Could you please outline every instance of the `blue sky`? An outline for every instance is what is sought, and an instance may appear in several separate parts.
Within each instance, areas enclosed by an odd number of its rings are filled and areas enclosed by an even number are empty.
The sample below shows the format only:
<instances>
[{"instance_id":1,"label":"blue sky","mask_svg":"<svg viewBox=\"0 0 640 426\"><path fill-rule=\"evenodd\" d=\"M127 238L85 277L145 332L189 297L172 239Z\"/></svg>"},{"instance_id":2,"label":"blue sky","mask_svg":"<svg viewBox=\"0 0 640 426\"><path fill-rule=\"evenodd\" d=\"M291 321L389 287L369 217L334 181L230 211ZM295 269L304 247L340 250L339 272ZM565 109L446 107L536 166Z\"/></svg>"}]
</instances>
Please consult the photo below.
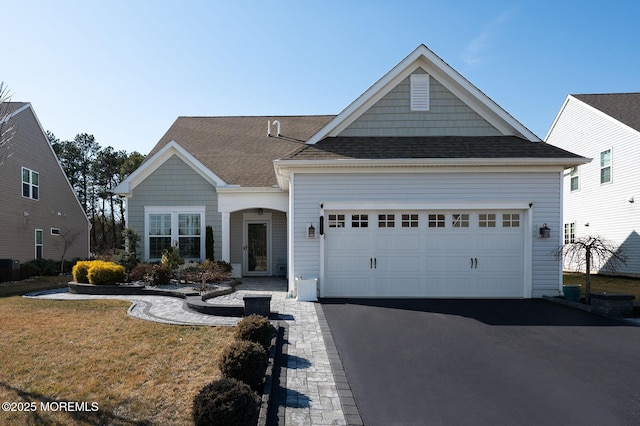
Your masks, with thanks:
<instances>
[{"instance_id":1,"label":"blue sky","mask_svg":"<svg viewBox=\"0 0 640 426\"><path fill-rule=\"evenodd\" d=\"M640 92L640 3L633 1L446 1L275 1L165 1L161 0L59 1L20 0L3 5L3 58L0 79L8 85L15 101L31 101L43 127L65 141L82 132L93 134L100 145L146 154L179 116L337 114L419 45L424 44L537 135L543 139L568 93Z\"/></svg>"}]
</instances>

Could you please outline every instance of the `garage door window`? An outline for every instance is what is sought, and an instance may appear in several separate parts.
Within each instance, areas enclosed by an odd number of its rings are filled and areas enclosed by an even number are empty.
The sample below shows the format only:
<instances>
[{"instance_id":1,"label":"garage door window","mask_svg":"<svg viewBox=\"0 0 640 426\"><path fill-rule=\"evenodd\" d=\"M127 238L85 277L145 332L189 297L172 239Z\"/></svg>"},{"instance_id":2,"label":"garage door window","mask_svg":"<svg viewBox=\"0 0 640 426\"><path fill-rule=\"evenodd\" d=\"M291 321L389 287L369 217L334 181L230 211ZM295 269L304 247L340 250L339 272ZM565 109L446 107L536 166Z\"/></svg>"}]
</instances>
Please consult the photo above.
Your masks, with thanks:
<instances>
[{"instance_id":1,"label":"garage door window","mask_svg":"<svg viewBox=\"0 0 640 426\"><path fill-rule=\"evenodd\" d=\"M391 228L395 227L395 215L393 214L379 214L378 217L378 227L381 228Z\"/></svg>"},{"instance_id":2,"label":"garage door window","mask_svg":"<svg viewBox=\"0 0 640 426\"><path fill-rule=\"evenodd\" d=\"M503 227L506 228L511 227L509 228L519 227L520 225L520 214L514 213L509 213L501 215L503 216Z\"/></svg>"},{"instance_id":3,"label":"garage door window","mask_svg":"<svg viewBox=\"0 0 640 426\"><path fill-rule=\"evenodd\" d=\"M428 227L431 228L444 228L445 226L445 215L443 214L429 214L428 217Z\"/></svg>"},{"instance_id":4,"label":"garage door window","mask_svg":"<svg viewBox=\"0 0 640 426\"><path fill-rule=\"evenodd\" d=\"M344 228L345 226L345 215L343 214L330 214L329 217L329 227L332 228Z\"/></svg>"},{"instance_id":5,"label":"garage door window","mask_svg":"<svg viewBox=\"0 0 640 426\"><path fill-rule=\"evenodd\" d=\"M453 214L452 217L452 226L455 228L468 228L469 226L469 214Z\"/></svg>"},{"instance_id":6,"label":"garage door window","mask_svg":"<svg viewBox=\"0 0 640 426\"><path fill-rule=\"evenodd\" d=\"M352 215L352 228L367 228L368 226L368 214L356 214Z\"/></svg>"},{"instance_id":7,"label":"garage door window","mask_svg":"<svg viewBox=\"0 0 640 426\"><path fill-rule=\"evenodd\" d=\"M481 228L495 228L496 226L496 215L494 214L479 214L479 219L478 226Z\"/></svg>"},{"instance_id":8,"label":"garage door window","mask_svg":"<svg viewBox=\"0 0 640 426\"><path fill-rule=\"evenodd\" d=\"M419 214L402 214L402 227L405 228L416 228L419 226L418 215Z\"/></svg>"}]
</instances>

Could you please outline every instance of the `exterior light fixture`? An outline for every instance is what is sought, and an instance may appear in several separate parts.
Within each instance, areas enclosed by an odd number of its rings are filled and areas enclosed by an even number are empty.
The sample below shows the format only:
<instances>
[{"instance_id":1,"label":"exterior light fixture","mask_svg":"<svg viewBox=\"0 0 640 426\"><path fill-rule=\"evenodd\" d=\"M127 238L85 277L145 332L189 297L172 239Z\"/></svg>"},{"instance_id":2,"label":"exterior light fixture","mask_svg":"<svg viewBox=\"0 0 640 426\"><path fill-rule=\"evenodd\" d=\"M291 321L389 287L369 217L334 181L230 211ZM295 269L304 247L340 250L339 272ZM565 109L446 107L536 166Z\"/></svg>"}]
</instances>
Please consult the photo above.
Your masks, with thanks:
<instances>
[{"instance_id":1,"label":"exterior light fixture","mask_svg":"<svg viewBox=\"0 0 640 426\"><path fill-rule=\"evenodd\" d=\"M262 208L258 208L257 213L259 215L263 215L263 210Z\"/></svg>"},{"instance_id":2,"label":"exterior light fixture","mask_svg":"<svg viewBox=\"0 0 640 426\"><path fill-rule=\"evenodd\" d=\"M546 222L539 230L540 239L541 238L549 238L550 236L550 229L547 225Z\"/></svg>"},{"instance_id":3,"label":"exterior light fixture","mask_svg":"<svg viewBox=\"0 0 640 426\"><path fill-rule=\"evenodd\" d=\"M316 229L313 225L312 223L309 223L307 227L307 238L316 238Z\"/></svg>"}]
</instances>

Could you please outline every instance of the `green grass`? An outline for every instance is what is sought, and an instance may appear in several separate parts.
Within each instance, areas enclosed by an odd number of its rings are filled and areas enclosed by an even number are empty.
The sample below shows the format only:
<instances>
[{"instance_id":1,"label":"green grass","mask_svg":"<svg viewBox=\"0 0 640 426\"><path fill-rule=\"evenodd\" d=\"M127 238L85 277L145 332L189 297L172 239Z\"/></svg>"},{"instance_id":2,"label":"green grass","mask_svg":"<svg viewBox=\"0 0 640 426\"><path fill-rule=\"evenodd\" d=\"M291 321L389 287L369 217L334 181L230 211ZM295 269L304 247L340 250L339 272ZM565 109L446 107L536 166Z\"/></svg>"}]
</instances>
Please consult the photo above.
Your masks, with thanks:
<instances>
[{"instance_id":1,"label":"green grass","mask_svg":"<svg viewBox=\"0 0 640 426\"><path fill-rule=\"evenodd\" d=\"M602 275L591 275L591 293L598 292L618 293L631 294L636 297L636 301L640 301L640 278L621 277L617 277ZM581 295L584 295L585 289L585 274L579 273L563 273L563 285L581 285Z\"/></svg>"}]
</instances>

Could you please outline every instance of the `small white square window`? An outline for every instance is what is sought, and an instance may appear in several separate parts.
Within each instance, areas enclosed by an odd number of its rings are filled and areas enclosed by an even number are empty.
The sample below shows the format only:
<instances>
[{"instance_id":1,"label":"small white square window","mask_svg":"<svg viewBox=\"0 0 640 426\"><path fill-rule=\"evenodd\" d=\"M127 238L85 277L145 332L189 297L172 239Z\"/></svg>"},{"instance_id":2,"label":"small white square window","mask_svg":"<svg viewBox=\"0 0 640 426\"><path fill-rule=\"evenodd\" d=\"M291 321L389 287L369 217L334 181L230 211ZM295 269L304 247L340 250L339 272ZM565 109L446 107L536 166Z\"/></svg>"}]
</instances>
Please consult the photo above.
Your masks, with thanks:
<instances>
[{"instance_id":1,"label":"small white square window","mask_svg":"<svg viewBox=\"0 0 640 426\"><path fill-rule=\"evenodd\" d=\"M418 218L418 214L402 214L402 227L405 228L409 227L412 228L417 228L419 224Z\"/></svg>"},{"instance_id":2,"label":"small white square window","mask_svg":"<svg viewBox=\"0 0 640 426\"><path fill-rule=\"evenodd\" d=\"M496 226L496 215L494 214L479 214L479 220L478 224L480 228L495 228Z\"/></svg>"},{"instance_id":3,"label":"small white square window","mask_svg":"<svg viewBox=\"0 0 640 426\"><path fill-rule=\"evenodd\" d=\"M328 219L329 228L344 228L345 226L345 215L343 214L329 214Z\"/></svg>"},{"instance_id":4,"label":"small white square window","mask_svg":"<svg viewBox=\"0 0 640 426\"><path fill-rule=\"evenodd\" d=\"M368 214L356 214L352 215L352 228L367 228L368 226Z\"/></svg>"},{"instance_id":5,"label":"small white square window","mask_svg":"<svg viewBox=\"0 0 640 426\"><path fill-rule=\"evenodd\" d=\"M445 226L445 215L443 214L429 214L428 217L428 227L431 228L444 228Z\"/></svg>"},{"instance_id":6,"label":"small white square window","mask_svg":"<svg viewBox=\"0 0 640 426\"><path fill-rule=\"evenodd\" d=\"M452 217L452 227L457 228L468 228L469 226L469 214L453 214Z\"/></svg>"},{"instance_id":7,"label":"small white square window","mask_svg":"<svg viewBox=\"0 0 640 426\"><path fill-rule=\"evenodd\" d=\"M379 214L378 217L378 227L381 228L391 228L395 227L395 215L393 214Z\"/></svg>"}]
</instances>

